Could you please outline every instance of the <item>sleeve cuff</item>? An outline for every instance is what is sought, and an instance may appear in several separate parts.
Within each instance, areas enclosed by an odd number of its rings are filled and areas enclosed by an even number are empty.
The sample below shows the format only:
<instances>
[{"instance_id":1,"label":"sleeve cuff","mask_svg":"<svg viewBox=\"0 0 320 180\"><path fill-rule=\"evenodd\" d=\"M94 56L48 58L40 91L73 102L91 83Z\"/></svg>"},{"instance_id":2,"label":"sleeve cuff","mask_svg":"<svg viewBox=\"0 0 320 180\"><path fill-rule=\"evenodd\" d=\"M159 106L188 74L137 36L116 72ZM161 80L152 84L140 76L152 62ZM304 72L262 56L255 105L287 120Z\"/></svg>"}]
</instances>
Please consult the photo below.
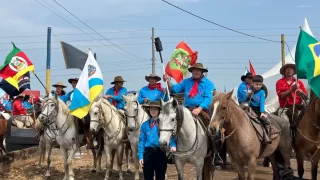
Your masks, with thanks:
<instances>
[{"instance_id":1,"label":"sleeve cuff","mask_svg":"<svg viewBox=\"0 0 320 180\"><path fill-rule=\"evenodd\" d=\"M143 159L143 155L141 154L137 155L139 156L139 160Z\"/></svg>"}]
</instances>

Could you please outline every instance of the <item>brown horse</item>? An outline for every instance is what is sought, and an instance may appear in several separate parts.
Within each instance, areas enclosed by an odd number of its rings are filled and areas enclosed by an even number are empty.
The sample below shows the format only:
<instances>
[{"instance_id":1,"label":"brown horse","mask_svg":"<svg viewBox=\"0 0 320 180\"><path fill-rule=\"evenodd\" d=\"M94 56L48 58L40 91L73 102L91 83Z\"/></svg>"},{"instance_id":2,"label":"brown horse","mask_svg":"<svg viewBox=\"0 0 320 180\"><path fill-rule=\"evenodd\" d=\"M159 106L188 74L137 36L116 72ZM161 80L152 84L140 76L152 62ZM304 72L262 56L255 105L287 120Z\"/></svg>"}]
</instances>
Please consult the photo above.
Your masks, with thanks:
<instances>
[{"instance_id":1,"label":"brown horse","mask_svg":"<svg viewBox=\"0 0 320 180\"><path fill-rule=\"evenodd\" d=\"M254 126L245 111L240 108L232 98L233 89L232 91L226 94L222 93L216 94L213 99L211 107L212 111L212 116L208 131L214 138L221 131L221 127L225 129L226 140L228 137L227 149L236 168L240 180L245 180L245 173L244 166L248 164L248 180L253 180L256 168L256 163L259 158L269 157L273 165L274 175L275 179L279 178L276 167L275 151L280 152L284 162L287 166L290 166L290 154L291 140L289 126L289 122L281 121L280 117L270 115L269 119L274 119L279 125L281 132L272 136L273 140L271 144L262 144L257 132L258 131Z\"/></svg>"},{"instance_id":2,"label":"brown horse","mask_svg":"<svg viewBox=\"0 0 320 180\"><path fill-rule=\"evenodd\" d=\"M3 152L6 153L6 148L4 146L4 139L6 134L7 128L7 120L5 119L1 116L0 117L1 117L0 120L0 155L3 155Z\"/></svg>"},{"instance_id":3,"label":"brown horse","mask_svg":"<svg viewBox=\"0 0 320 180\"><path fill-rule=\"evenodd\" d=\"M320 99L315 96L314 93L311 93L311 100L307 107L307 108L304 114L297 127L297 130L295 142L296 157L298 166L298 174L301 179L304 173L304 160L305 154L309 155L311 160L312 170L311 169L312 180L317 180L317 174L318 164L320 157Z\"/></svg>"}]
</instances>

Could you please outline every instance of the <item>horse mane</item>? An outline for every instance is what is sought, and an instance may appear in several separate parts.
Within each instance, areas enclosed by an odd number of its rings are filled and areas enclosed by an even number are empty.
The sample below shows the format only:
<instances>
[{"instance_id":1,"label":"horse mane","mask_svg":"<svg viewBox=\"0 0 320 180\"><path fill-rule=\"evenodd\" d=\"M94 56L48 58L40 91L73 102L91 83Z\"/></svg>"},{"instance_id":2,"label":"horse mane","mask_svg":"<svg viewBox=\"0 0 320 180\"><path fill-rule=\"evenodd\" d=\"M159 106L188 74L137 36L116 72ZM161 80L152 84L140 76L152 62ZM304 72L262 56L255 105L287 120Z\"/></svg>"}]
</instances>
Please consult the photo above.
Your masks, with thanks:
<instances>
[{"instance_id":1,"label":"horse mane","mask_svg":"<svg viewBox=\"0 0 320 180\"><path fill-rule=\"evenodd\" d=\"M99 100L102 101L100 102L106 105L112 109L113 110L117 112L117 111L116 107L112 105L109 101L104 98L100 98Z\"/></svg>"},{"instance_id":2,"label":"horse mane","mask_svg":"<svg viewBox=\"0 0 320 180\"><path fill-rule=\"evenodd\" d=\"M74 120L74 116L70 115L70 110L68 106L60 99L59 100L59 96L56 100L56 97L52 96L51 96L44 98L42 103L45 103L50 100L54 102L58 106L59 110L61 110L62 113L67 116L67 119L66 120L68 124L73 123L74 123L73 120Z\"/></svg>"},{"instance_id":3,"label":"horse mane","mask_svg":"<svg viewBox=\"0 0 320 180\"><path fill-rule=\"evenodd\" d=\"M185 107L177 103L177 106L175 110L177 123L177 132L179 131L182 125L184 118L184 109ZM162 110L165 114L169 114L172 107L173 106L172 103L168 103L163 106L162 105Z\"/></svg>"}]
</instances>

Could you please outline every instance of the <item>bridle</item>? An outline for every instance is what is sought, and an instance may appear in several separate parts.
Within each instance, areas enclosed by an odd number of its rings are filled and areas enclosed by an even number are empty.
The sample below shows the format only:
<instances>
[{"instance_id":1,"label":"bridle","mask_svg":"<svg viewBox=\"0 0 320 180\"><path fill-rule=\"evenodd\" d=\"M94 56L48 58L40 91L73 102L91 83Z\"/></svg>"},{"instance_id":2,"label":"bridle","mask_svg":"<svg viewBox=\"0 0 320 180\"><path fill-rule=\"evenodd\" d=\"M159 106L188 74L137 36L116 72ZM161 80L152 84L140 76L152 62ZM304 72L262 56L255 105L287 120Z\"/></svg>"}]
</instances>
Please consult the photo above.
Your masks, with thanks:
<instances>
[{"instance_id":1,"label":"bridle","mask_svg":"<svg viewBox=\"0 0 320 180\"><path fill-rule=\"evenodd\" d=\"M124 115L125 113L126 119L126 123L128 122L128 118L130 118L134 119L135 123L135 127L134 131L136 131L140 128L138 122L139 109L139 105L138 101L134 101L131 103L135 103L137 106L137 108L133 110L137 113L133 115L132 114L128 114L128 113L125 109ZM144 115L145 115L143 112L143 116L142 120L144 119Z\"/></svg>"}]
</instances>

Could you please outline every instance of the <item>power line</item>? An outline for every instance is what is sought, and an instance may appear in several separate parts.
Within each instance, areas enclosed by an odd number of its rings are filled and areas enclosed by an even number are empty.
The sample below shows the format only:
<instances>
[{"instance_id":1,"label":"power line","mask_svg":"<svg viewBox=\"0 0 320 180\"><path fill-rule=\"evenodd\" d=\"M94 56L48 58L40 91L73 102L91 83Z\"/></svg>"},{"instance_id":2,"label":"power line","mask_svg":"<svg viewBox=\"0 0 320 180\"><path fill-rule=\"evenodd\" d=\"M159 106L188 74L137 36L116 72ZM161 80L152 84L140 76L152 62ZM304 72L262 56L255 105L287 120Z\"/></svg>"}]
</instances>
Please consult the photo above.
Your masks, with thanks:
<instances>
[{"instance_id":1,"label":"power line","mask_svg":"<svg viewBox=\"0 0 320 180\"><path fill-rule=\"evenodd\" d=\"M182 31L180 30L189 31L225 31L230 29L226 29L210 28L199 28L195 29L191 28L172 28L168 29L164 28L166 29L156 29L154 30L161 31ZM244 28L234 29L236 30L249 31L253 30L256 31L273 30L295 30L299 29L298 27L296 28ZM312 29L320 29L320 27L312 27Z\"/></svg>"},{"instance_id":2,"label":"power line","mask_svg":"<svg viewBox=\"0 0 320 180\"><path fill-rule=\"evenodd\" d=\"M262 40L276 43L280 43L280 41L271 40L269 39L263 38L256 36L241 32L237 30L232 29L227 27L214 22L206 19L195 14L185 10L173 4L166 1L167 0L161 0L164 2L176 8L189 14L205 21L220 27L237 33L247 36L258 39Z\"/></svg>"},{"instance_id":3,"label":"power line","mask_svg":"<svg viewBox=\"0 0 320 180\"><path fill-rule=\"evenodd\" d=\"M145 59L137 56L138 55L133 54L130 52L122 48L105 37L99 33L89 26L76 16L72 13L59 3L55 0L53 0L54 2L70 14L79 21L83 24L88 28L99 35L99 36L103 38L107 41L120 49L125 52L129 54L138 58L139 59Z\"/></svg>"}]
</instances>

